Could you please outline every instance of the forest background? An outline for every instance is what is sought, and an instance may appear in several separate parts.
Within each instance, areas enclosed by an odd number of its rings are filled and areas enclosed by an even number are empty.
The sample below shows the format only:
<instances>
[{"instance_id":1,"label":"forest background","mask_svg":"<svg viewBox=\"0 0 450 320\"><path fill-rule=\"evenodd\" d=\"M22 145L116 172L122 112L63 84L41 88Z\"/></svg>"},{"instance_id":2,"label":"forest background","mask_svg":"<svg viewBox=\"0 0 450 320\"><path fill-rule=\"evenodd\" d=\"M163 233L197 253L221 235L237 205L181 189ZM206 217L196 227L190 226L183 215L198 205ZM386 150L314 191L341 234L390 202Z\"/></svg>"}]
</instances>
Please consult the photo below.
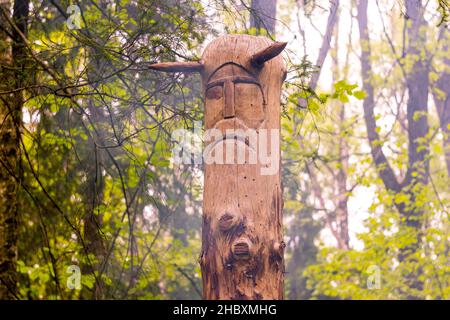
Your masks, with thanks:
<instances>
[{"instance_id":1,"label":"forest background","mask_svg":"<svg viewBox=\"0 0 450 320\"><path fill-rule=\"evenodd\" d=\"M450 58L449 5L447 0L179 0L121 1L0 0L0 299L200 299L202 290L198 260L201 242L202 165L175 165L171 160L174 143L170 133L182 128L191 130L204 114L198 75L163 75L147 69L154 62L196 60L209 41L225 33L244 33L289 42L284 57L288 70L282 98L282 176L284 196L285 274L285 295L287 299L450 299Z\"/></svg>"}]
</instances>

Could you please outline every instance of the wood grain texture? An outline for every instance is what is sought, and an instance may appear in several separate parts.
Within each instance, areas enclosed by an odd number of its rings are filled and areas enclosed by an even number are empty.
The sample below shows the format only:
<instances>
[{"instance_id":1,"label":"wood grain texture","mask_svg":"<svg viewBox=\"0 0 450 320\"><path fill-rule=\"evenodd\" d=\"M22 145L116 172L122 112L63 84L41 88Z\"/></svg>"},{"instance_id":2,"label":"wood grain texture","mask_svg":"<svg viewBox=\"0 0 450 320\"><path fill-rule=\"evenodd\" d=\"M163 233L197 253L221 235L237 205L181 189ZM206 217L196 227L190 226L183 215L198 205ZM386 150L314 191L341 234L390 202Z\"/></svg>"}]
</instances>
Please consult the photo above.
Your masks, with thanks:
<instances>
[{"instance_id":1,"label":"wood grain texture","mask_svg":"<svg viewBox=\"0 0 450 320\"><path fill-rule=\"evenodd\" d=\"M262 175L260 170L263 164L251 164L247 162L240 164L205 164L203 211L203 242L200 260L203 282L204 299L282 299L284 270L283 252L284 246L282 235L282 195L279 170L275 175ZM253 64L250 57L273 44L268 38L245 35L228 35L219 38L209 44L202 57L203 69L201 73L205 97L205 129L215 128L225 133L226 129L255 129L258 136L263 129L280 129L280 101L281 87L285 72L282 56L277 56L258 67ZM237 139L227 139L221 142L224 146L229 144L236 145L246 143ZM235 78L255 79L259 84L247 80L221 81L231 76ZM256 151L246 145L246 156L249 157ZM280 154L279 147L273 150L267 146L272 153Z\"/></svg>"},{"instance_id":2,"label":"wood grain texture","mask_svg":"<svg viewBox=\"0 0 450 320\"><path fill-rule=\"evenodd\" d=\"M148 68L153 70L165 72L200 72L203 67L201 63L197 62L161 62L163 63L158 63L149 65Z\"/></svg>"}]
</instances>

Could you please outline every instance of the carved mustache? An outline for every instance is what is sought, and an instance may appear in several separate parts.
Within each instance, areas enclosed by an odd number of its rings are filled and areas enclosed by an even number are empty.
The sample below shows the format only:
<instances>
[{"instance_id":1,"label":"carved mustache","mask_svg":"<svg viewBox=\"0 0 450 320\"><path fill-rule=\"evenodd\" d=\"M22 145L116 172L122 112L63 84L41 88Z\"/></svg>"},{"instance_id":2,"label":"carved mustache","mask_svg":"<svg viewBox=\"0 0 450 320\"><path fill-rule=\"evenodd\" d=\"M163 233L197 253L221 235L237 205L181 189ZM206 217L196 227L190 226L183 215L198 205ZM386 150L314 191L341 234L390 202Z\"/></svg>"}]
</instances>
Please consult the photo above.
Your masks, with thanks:
<instances>
[{"instance_id":1,"label":"carved mustache","mask_svg":"<svg viewBox=\"0 0 450 320\"><path fill-rule=\"evenodd\" d=\"M212 149L218 144L228 140L233 140L241 142L254 151L254 147L249 142L248 135L241 136L236 134L236 130L240 130L244 131L244 134L248 130L255 130L248 127L241 119L236 117L232 118L226 118L221 120L216 123L212 129L219 130L224 138L220 140L215 139L212 143ZM232 134L227 134L227 130L233 130Z\"/></svg>"},{"instance_id":2,"label":"carved mustache","mask_svg":"<svg viewBox=\"0 0 450 320\"><path fill-rule=\"evenodd\" d=\"M216 129L222 132L222 134L226 134L226 130L228 129L237 130L237 129L248 130L249 128L242 120L235 116L232 118L225 118L220 120L214 125L212 129Z\"/></svg>"}]
</instances>

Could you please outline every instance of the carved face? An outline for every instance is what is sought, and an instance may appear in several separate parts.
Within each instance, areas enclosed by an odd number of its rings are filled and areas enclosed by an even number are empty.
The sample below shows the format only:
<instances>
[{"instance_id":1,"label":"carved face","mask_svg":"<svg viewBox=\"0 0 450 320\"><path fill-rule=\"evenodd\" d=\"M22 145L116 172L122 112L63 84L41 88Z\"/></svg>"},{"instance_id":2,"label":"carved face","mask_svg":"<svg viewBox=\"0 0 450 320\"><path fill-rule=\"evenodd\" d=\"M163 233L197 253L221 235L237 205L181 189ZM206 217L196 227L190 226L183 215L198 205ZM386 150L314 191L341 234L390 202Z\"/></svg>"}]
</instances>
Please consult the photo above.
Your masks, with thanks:
<instances>
[{"instance_id":1,"label":"carved face","mask_svg":"<svg viewBox=\"0 0 450 320\"><path fill-rule=\"evenodd\" d=\"M149 67L155 70L169 72L197 72L201 73L205 102L205 129L218 129L219 133L215 130L205 139L205 146L221 147L224 143L228 145L232 142L236 144L243 144L248 153L256 152L256 143L250 144L256 134L258 140L265 134L262 129L279 130L280 126L280 101L281 85L285 76L285 69L283 60L279 55L285 47L286 43L272 42L266 38L246 35L226 35L213 41L205 48L200 62L173 62L153 64ZM241 135L242 130L247 132L251 137ZM231 138L232 130L239 136ZM270 154L275 154L264 145ZM209 139L214 135L215 139Z\"/></svg>"},{"instance_id":2,"label":"carved face","mask_svg":"<svg viewBox=\"0 0 450 320\"><path fill-rule=\"evenodd\" d=\"M153 64L149 67L155 70L169 72L199 72L202 77L205 99L205 129L218 128L230 128L257 129L265 127L270 128L279 128L279 123L271 121L271 118L278 119L279 109L279 102L269 97L275 97L279 100L281 84L284 79L285 73L284 65L279 55L285 47L287 43L272 42L266 38L243 35L226 35L210 43L205 50L200 62L173 62ZM268 117L269 113L274 116Z\"/></svg>"},{"instance_id":3,"label":"carved face","mask_svg":"<svg viewBox=\"0 0 450 320\"><path fill-rule=\"evenodd\" d=\"M208 79L205 89L205 106L206 128L216 128L225 126L225 123L229 123L230 127L234 127L230 122L239 123L238 127L245 129L259 129L266 119L266 102L261 84L256 76L242 66L232 63L226 63L218 68Z\"/></svg>"}]
</instances>

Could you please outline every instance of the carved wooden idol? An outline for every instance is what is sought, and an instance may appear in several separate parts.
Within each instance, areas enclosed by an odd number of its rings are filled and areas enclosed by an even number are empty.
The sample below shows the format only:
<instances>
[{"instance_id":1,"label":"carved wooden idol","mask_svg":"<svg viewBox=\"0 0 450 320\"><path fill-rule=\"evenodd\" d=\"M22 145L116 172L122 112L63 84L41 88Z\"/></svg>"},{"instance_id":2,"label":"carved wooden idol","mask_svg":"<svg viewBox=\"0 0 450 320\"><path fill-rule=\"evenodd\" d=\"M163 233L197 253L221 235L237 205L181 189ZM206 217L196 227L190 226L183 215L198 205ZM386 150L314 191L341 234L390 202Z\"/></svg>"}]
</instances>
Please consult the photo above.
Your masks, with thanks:
<instances>
[{"instance_id":1,"label":"carved wooden idol","mask_svg":"<svg viewBox=\"0 0 450 320\"><path fill-rule=\"evenodd\" d=\"M205 164L204 183L202 252L200 257L204 299L283 299L283 259L284 244L282 234L282 194L280 176L280 152L279 143L281 86L286 73L281 53L287 43L272 42L268 38L245 35L226 35L211 42L205 50L200 62L173 62L150 65L152 69L170 72L197 72L201 74L205 100L205 126L206 130L204 160Z\"/></svg>"}]
</instances>

